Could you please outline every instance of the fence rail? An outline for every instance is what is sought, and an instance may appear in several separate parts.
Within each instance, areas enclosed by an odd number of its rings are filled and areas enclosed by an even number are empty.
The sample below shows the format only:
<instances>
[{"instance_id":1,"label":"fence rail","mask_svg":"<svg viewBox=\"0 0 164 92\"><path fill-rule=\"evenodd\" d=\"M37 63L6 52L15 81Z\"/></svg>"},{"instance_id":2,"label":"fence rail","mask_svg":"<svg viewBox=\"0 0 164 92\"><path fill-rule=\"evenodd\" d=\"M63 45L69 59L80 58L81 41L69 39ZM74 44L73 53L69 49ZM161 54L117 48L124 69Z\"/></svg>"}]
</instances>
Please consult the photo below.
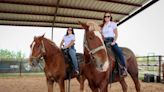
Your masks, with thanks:
<instances>
[{"instance_id":1,"label":"fence rail","mask_svg":"<svg viewBox=\"0 0 164 92\"><path fill-rule=\"evenodd\" d=\"M163 76L164 72L164 70L162 68L162 63L164 63L164 56L158 55L155 55L151 56L142 56L136 57L138 62L140 76L143 76L145 74L152 74L158 77L159 79L157 80L161 81L163 79L164 80Z\"/></svg>"},{"instance_id":2,"label":"fence rail","mask_svg":"<svg viewBox=\"0 0 164 92\"><path fill-rule=\"evenodd\" d=\"M13 59L0 59L0 76L1 76L5 75L4 76L10 75L8 76L12 75L10 76L15 75L22 76L22 74L24 75L28 75L35 74L35 73L37 74L35 75L40 74L42 75L43 71L39 66L35 67L31 67L28 62L28 59L23 59L19 60ZM43 61L40 62L43 64ZM32 74L29 74L30 73Z\"/></svg>"},{"instance_id":3,"label":"fence rail","mask_svg":"<svg viewBox=\"0 0 164 92\"><path fill-rule=\"evenodd\" d=\"M28 63L28 59L18 59L20 60L12 59L0 59L0 75L12 75L14 74L19 76L24 75L29 75L27 74L32 75L30 74L42 75L44 74L42 68L41 70L39 66L38 66L34 68L30 68L29 64ZM164 56L157 55L159 56L142 56L136 57L137 59L138 64L139 68L139 76L143 78L145 73L149 73L153 74L157 76L159 76L160 80L164 78L162 78L164 71L162 73L162 62L164 62ZM43 62L44 61L41 61L42 65L44 65Z\"/></svg>"}]
</instances>

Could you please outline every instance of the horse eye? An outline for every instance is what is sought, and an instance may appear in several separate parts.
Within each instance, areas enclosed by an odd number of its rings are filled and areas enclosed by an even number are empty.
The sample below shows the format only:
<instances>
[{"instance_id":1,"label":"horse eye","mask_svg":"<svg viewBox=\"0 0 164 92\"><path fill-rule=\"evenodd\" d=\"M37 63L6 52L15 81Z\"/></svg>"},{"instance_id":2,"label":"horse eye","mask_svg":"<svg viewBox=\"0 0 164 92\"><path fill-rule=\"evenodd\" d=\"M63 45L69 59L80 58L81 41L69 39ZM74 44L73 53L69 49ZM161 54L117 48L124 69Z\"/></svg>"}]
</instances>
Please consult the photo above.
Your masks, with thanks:
<instances>
[{"instance_id":1,"label":"horse eye","mask_svg":"<svg viewBox=\"0 0 164 92\"><path fill-rule=\"evenodd\" d=\"M90 38L92 41L95 37L96 36L90 36Z\"/></svg>"},{"instance_id":2,"label":"horse eye","mask_svg":"<svg viewBox=\"0 0 164 92\"><path fill-rule=\"evenodd\" d=\"M41 46L39 45L35 46L38 48Z\"/></svg>"},{"instance_id":3,"label":"horse eye","mask_svg":"<svg viewBox=\"0 0 164 92\"><path fill-rule=\"evenodd\" d=\"M90 36L89 39L92 40L94 38Z\"/></svg>"}]
</instances>

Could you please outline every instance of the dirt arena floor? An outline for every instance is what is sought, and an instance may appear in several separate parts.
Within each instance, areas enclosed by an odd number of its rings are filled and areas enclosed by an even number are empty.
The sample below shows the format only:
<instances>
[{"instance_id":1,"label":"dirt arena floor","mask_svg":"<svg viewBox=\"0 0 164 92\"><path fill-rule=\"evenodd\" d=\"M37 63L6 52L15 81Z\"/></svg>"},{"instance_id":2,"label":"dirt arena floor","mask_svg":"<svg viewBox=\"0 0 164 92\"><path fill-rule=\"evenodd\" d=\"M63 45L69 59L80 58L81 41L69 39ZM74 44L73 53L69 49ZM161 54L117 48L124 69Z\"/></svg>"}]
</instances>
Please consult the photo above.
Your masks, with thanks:
<instances>
[{"instance_id":1,"label":"dirt arena floor","mask_svg":"<svg viewBox=\"0 0 164 92\"><path fill-rule=\"evenodd\" d=\"M11 78L12 77L8 78L0 78L0 92L47 92L47 89L45 77L17 77ZM147 83L141 82L142 92L164 92L164 84L158 83ZM111 89L110 86L110 84L108 88L109 91L107 92L122 92L121 87L119 83L115 83L111 85ZM71 92L79 92L79 84L76 79L72 79L74 80L71 80ZM134 85L131 78L126 78L126 79L128 86L128 92L136 92L134 86ZM88 87L87 80L85 83L85 92L91 92L90 88ZM54 86L54 92L60 92L59 89L59 87L56 83Z\"/></svg>"}]
</instances>

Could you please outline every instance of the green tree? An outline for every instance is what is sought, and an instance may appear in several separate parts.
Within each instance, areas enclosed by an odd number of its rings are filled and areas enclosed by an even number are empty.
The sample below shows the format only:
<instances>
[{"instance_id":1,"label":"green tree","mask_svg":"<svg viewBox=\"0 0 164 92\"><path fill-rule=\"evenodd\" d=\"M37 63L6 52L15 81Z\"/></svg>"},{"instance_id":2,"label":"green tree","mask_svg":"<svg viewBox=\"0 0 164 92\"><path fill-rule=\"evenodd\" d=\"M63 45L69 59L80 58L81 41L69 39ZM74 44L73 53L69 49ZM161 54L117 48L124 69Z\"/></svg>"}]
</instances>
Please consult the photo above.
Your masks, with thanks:
<instances>
[{"instance_id":1,"label":"green tree","mask_svg":"<svg viewBox=\"0 0 164 92\"><path fill-rule=\"evenodd\" d=\"M11 58L20 59L24 59L25 58L25 54L24 54L20 51L16 52L5 49L1 49L0 52L0 58Z\"/></svg>"},{"instance_id":2,"label":"green tree","mask_svg":"<svg viewBox=\"0 0 164 92\"><path fill-rule=\"evenodd\" d=\"M24 54L20 51L18 51L15 56L15 58L17 58L21 59L25 58L25 54Z\"/></svg>"}]
</instances>

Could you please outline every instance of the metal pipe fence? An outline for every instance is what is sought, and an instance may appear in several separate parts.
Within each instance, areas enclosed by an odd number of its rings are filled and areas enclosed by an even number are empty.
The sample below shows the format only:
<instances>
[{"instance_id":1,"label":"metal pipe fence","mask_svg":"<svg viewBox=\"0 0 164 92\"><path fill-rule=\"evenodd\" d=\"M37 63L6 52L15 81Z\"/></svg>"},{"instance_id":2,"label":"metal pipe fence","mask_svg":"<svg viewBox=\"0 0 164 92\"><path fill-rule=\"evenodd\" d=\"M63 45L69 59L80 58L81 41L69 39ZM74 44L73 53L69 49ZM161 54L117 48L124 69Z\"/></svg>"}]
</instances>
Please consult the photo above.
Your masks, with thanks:
<instances>
[{"instance_id":1,"label":"metal pipe fence","mask_svg":"<svg viewBox=\"0 0 164 92\"><path fill-rule=\"evenodd\" d=\"M28 62L28 59L18 59L20 60L14 59L1 59L0 57L0 76L14 76L31 75L44 75L43 71L39 66L31 68ZM164 70L162 68L162 64L164 61L164 56L158 55L157 56L153 55L154 56L140 56L136 57L137 59L139 70L139 77L144 77L144 74L152 74L158 77L158 79L160 82L163 78L162 77L164 73ZM45 62L41 61L41 64L44 65L44 63Z\"/></svg>"},{"instance_id":2,"label":"metal pipe fence","mask_svg":"<svg viewBox=\"0 0 164 92\"><path fill-rule=\"evenodd\" d=\"M30 75L42 75L44 74L42 68L41 70L39 66L35 67L31 67L28 62L28 59L18 59L20 60L16 59L0 59L0 76L5 76L3 77L10 76L15 76ZM42 63L43 65L43 62Z\"/></svg>"},{"instance_id":3,"label":"metal pipe fence","mask_svg":"<svg viewBox=\"0 0 164 92\"><path fill-rule=\"evenodd\" d=\"M144 77L145 74L151 74L155 76L157 81L162 82L160 81L164 79L163 76L164 70L162 69L162 65L164 62L164 56L158 55L153 55L151 56L140 56L136 57L137 59L139 70L140 76Z\"/></svg>"}]
</instances>

